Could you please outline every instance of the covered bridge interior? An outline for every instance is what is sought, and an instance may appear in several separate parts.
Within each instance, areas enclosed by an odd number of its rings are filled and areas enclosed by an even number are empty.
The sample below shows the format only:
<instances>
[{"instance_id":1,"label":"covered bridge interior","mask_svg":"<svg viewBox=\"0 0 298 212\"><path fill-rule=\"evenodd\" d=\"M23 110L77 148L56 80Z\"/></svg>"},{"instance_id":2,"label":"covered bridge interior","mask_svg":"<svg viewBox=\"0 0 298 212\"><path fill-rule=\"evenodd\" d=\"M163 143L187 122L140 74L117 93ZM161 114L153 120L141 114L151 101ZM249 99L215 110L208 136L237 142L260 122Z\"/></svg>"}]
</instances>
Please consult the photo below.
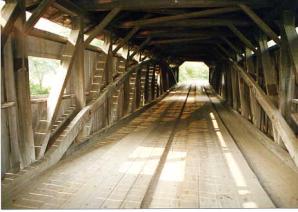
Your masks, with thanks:
<instances>
[{"instance_id":1,"label":"covered bridge interior","mask_svg":"<svg viewBox=\"0 0 298 212\"><path fill-rule=\"evenodd\" d=\"M298 207L298 96L297 92L298 76L298 4L296 0L107 0L7 0L2 2L1 17L1 150L2 208L189 208L247 208ZM57 75L47 96L34 97L30 90L30 57L34 57L58 60ZM209 67L209 86L197 83L179 83L179 66L186 61L202 61ZM50 29L50 25L38 26L44 19L65 27L67 33L62 35Z\"/></svg>"}]
</instances>

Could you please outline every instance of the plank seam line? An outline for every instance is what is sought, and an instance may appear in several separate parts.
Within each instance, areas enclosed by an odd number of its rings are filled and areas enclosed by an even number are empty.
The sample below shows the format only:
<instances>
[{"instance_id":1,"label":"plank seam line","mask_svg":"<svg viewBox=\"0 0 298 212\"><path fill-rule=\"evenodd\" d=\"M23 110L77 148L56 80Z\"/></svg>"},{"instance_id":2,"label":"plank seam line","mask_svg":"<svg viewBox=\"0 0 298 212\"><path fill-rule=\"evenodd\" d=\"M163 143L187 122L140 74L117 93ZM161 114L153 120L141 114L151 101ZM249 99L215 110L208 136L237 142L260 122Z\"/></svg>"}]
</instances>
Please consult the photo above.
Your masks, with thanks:
<instances>
[{"instance_id":1,"label":"plank seam line","mask_svg":"<svg viewBox=\"0 0 298 212\"><path fill-rule=\"evenodd\" d=\"M155 190L162 171L172 144L174 137L176 133L176 130L180 122L182 114L183 114L191 89L191 86L190 86L185 100L182 107L180 112L177 118L176 119L175 123L171 132L168 140L166 144L160 160L155 172L151 180L143 198L140 208L148 208L151 202L152 202L152 198Z\"/></svg>"}]
</instances>

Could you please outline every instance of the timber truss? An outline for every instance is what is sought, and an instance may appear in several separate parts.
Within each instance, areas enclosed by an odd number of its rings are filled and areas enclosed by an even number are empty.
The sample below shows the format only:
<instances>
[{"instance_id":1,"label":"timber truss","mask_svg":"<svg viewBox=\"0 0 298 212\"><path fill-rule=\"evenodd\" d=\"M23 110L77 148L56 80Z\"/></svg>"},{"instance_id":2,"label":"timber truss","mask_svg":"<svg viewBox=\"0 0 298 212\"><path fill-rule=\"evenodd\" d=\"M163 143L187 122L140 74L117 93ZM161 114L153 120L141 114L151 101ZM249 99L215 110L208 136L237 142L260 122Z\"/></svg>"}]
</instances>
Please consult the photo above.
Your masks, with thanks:
<instances>
[{"instance_id":1,"label":"timber truss","mask_svg":"<svg viewBox=\"0 0 298 212\"><path fill-rule=\"evenodd\" d=\"M30 180L33 176L31 169L37 167L34 173L41 172L58 161L71 145L78 145L133 113L167 93L178 81L178 67L185 61L204 61L210 68L210 83L217 92L224 97L229 105L287 150L294 162L298 165L297 117L298 47L298 36L295 29L298 17L296 1L261 0L180 0L176 1L164 0L113 0L109 1L87 0L7 0L2 10L1 25L2 29L1 36L2 118L8 127L5 131L8 148L4 172L16 172L22 170L23 179ZM62 60L59 69L59 78L46 101L31 100L29 85L28 55ZM71 29L69 37L63 37L34 27L41 17L54 21ZM104 39L110 48L106 51L90 44L95 38ZM120 48L128 51L126 58L119 54ZM277 44L270 49L266 43L271 40ZM26 21L26 11L31 12L31 16ZM16 189L17 179L10 188Z\"/></svg>"}]
</instances>

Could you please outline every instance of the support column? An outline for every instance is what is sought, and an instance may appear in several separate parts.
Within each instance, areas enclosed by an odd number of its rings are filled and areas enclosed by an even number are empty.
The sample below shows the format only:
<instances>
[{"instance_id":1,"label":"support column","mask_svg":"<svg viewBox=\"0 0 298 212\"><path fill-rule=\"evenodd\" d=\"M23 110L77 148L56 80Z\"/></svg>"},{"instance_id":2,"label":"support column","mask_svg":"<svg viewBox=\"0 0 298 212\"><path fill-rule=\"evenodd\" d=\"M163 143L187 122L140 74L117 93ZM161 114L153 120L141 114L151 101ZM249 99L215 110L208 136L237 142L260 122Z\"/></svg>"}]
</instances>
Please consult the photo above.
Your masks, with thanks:
<instances>
[{"instance_id":1,"label":"support column","mask_svg":"<svg viewBox=\"0 0 298 212\"><path fill-rule=\"evenodd\" d=\"M148 99L149 94L148 96L149 92L149 69L150 71L149 66L148 64L146 67L146 70L145 80L144 89L144 94L145 104L148 103L148 102L149 97Z\"/></svg>"},{"instance_id":2,"label":"support column","mask_svg":"<svg viewBox=\"0 0 298 212\"><path fill-rule=\"evenodd\" d=\"M17 104L19 125L20 141L20 150L24 167L25 167L32 163L35 159L34 142L32 124L32 120L31 101L29 83L29 75L28 62L26 40L27 42L26 35L24 32L24 25L26 20L25 11L25 1L18 1L19 9L19 16L15 23L15 27L12 38L13 49L14 63L14 69L16 92Z\"/></svg>"},{"instance_id":3,"label":"support column","mask_svg":"<svg viewBox=\"0 0 298 212\"><path fill-rule=\"evenodd\" d=\"M77 51L78 51L76 56L74 70L73 70L75 75L74 80L74 89L77 106L79 110L83 108L86 104L85 90L84 69L84 36L83 31L84 27L82 18L77 17L73 19L78 25L79 30L80 28L80 32L78 40L78 44L79 46Z\"/></svg>"},{"instance_id":4,"label":"support column","mask_svg":"<svg viewBox=\"0 0 298 212\"><path fill-rule=\"evenodd\" d=\"M154 67L152 73L151 84L150 88L151 86L151 101L155 99L155 77L156 65L152 66Z\"/></svg>"},{"instance_id":5,"label":"support column","mask_svg":"<svg viewBox=\"0 0 298 212\"><path fill-rule=\"evenodd\" d=\"M238 95L239 90L238 83L238 78L236 70L235 71L232 67L231 76L232 88L233 104L232 106L234 110L238 111L238 97L239 93Z\"/></svg>"},{"instance_id":6,"label":"support column","mask_svg":"<svg viewBox=\"0 0 298 212\"><path fill-rule=\"evenodd\" d=\"M104 69L105 87L109 85L112 81L112 74L113 62L113 58L112 45L113 45L112 41L110 41L108 53L106 61L105 69ZM105 108L105 124L108 125L110 124L111 118L111 103L112 105L111 97L107 97L106 99Z\"/></svg>"},{"instance_id":7,"label":"support column","mask_svg":"<svg viewBox=\"0 0 298 212\"><path fill-rule=\"evenodd\" d=\"M142 68L138 69L136 71L135 91L135 103L134 101L135 106L135 110L139 108L140 104L141 96L141 86L140 88L141 84L140 82L141 78L141 74Z\"/></svg>"},{"instance_id":8,"label":"support column","mask_svg":"<svg viewBox=\"0 0 298 212\"><path fill-rule=\"evenodd\" d=\"M130 77L126 77L128 78L124 81L124 85L123 87L124 91L123 93L124 97L122 98L124 98L123 102L124 100L123 107L123 115L125 116L128 112L129 107L129 103L130 99L129 98L130 87L129 80L130 82ZM127 72L129 65L129 60L130 50L128 49L126 62L125 63L125 72Z\"/></svg>"},{"instance_id":9,"label":"support column","mask_svg":"<svg viewBox=\"0 0 298 212\"><path fill-rule=\"evenodd\" d=\"M281 29L281 35L280 56L279 79L279 109L281 113L285 118L288 123L295 129L295 124L291 122L292 101L295 97L295 78L297 79L297 73L296 75L298 68L298 60L295 56L295 51L298 58L298 53L296 48L298 48L297 40L298 42L298 36L295 31L295 34L291 31L295 30L295 26L293 18L295 17L293 13L289 11L283 11L283 19L280 27ZM295 65L297 69L295 71Z\"/></svg>"},{"instance_id":10,"label":"support column","mask_svg":"<svg viewBox=\"0 0 298 212\"><path fill-rule=\"evenodd\" d=\"M15 104L13 106L6 109L7 113L8 124L9 132L9 140L10 148L10 152L5 153L11 155L10 160L10 167L12 172L17 172L19 169L24 167L22 160L19 143L20 142L19 137L18 119L18 115L16 106L17 106L16 102L17 102L16 96L14 72L12 48L11 42L11 38L9 36L6 43L2 48L2 57L1 66L2 70L1 73L2 83L4 90L2 94L5 94L1 97L5 100L3 101L13 103Z\"/></svg>"}]
</instances>

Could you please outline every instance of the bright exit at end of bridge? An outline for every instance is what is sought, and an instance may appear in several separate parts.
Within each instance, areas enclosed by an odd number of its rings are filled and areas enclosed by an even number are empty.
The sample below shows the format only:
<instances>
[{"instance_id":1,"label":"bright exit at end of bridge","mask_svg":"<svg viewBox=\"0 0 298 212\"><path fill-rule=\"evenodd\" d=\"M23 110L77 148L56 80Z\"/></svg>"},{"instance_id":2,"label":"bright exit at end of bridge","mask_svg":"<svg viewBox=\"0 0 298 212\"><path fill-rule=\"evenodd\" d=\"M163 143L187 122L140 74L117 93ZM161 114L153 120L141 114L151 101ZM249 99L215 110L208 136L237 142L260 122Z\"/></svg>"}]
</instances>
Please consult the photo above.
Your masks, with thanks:
<instances>
[{"instance_id":1,"label":"bright exit at end of bridge","mask_svg":"<svg viewBox=\"0 0 298 212\"><path fill-rule=\"evenodd\" d=\"M203 62L186 61L179 66L179 83L185 83L190 84L195 82L203 85L208 85L209 83L209 67Z\"/></svg>"}]
</instances>

